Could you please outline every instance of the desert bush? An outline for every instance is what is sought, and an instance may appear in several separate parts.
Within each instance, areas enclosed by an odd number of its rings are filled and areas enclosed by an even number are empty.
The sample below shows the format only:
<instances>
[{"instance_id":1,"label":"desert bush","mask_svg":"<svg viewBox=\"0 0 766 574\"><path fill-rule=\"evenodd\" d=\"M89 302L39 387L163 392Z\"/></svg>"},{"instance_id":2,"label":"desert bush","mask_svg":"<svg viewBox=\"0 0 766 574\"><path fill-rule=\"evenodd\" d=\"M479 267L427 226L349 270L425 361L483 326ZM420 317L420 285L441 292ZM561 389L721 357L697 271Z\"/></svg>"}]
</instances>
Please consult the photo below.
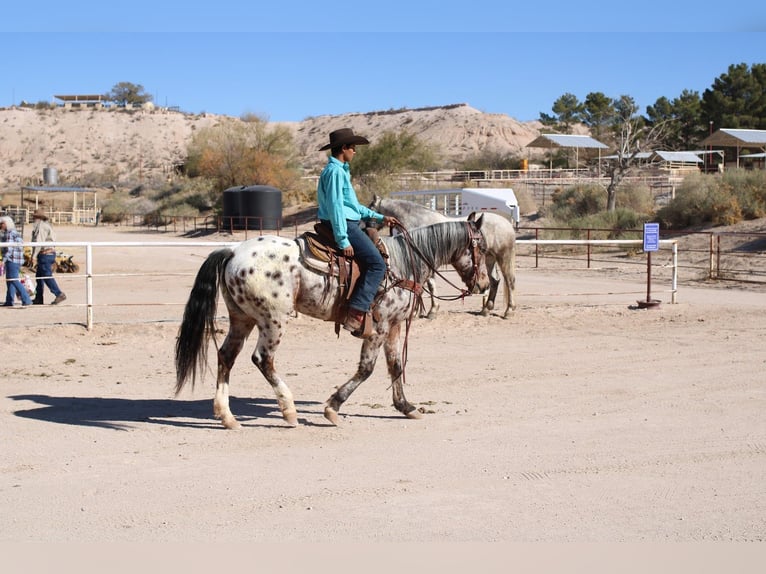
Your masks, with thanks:
<instances>
[{"instance_id":1,"label":"desert bush","mask_svg":"<svg viewBox=\"0 0 766 574\"><path fill-rule=\"evenodd\" d=\"M748 204L750 213L756 211L750 203L758 201L752 191L742 185L741 176L730 175L726 178L716 175L695 174L687 177L676 191L675 197L669 204L658 211L655 218L664 228L679 229L709 225L730 225L741 221L744 217L741 200Z\"/></svg>"},{"instance_id":2,"label":"desert bush","mask_svg":"<svg viewBox=\"0 0 766 574\"><path fill-rule=\"evenodd\" d=\"M651 215L655 210L654 198L648 185L641 183L629 183L620 186L616 201L618 207L635 213Z\"/></svg>"},{"instance_id":3,"label":"desert bush","mask_svg":"<svg viewBox=\"0 0 766 574\"><path fill-rule=\"evenodd\" d=\"M552 204L546 213L551 219L561 222L567 222L590 215L598 213L606 209L606 195L601 187L596 185L576 185L554 192L552 199Z\"/></svg>"}]
</instances>

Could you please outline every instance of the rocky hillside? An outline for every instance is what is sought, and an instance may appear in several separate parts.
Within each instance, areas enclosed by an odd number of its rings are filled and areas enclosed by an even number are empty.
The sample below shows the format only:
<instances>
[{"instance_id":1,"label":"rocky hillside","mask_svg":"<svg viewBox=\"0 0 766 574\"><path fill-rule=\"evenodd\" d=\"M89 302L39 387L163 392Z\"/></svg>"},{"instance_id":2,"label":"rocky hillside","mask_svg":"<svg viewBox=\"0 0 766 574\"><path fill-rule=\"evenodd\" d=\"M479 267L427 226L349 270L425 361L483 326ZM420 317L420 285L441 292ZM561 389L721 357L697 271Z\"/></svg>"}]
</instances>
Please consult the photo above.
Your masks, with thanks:
<instances>
[{"instance_id":1,"label":"rocky hillside","mask_svg":"<svg viewBox=\"0 0 766 574\"><path fill-rule=\"evenodd\" d=\"M160 109L132 110L103 109L99 110L7 108L0 110L0 191L18 190L20 185L37 185L42 183L44 167L49 175L56 174L59 185L87 184L94 174L107 174L109 180L132 184L168 177L174 166L184 161L187 144L196 130L212 125L227 117L208 114L194 115ZM292 130L305 167L310 170L326 162L326 153L317 151L327 140L329 132L340 127L348 127L374 141L377 134L390 130L397 131L405 128L435 147L447 163L481 152L536 156L540 151L530 154L525 146L539 134L540 124L536 122L522 123L506 115L483 113L465 104L449 106L313 117L303 121L283 124Z\"/></svg>"}]
</instances>

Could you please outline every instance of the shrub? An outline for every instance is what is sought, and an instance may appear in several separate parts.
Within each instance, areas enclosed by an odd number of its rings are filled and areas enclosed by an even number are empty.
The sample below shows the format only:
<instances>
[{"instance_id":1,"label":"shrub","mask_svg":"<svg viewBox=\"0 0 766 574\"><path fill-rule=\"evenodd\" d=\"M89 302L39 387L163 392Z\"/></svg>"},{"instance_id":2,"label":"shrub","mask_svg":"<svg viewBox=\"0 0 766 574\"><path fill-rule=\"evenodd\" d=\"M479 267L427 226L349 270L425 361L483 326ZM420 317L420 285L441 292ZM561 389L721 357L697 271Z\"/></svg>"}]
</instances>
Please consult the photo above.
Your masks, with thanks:
<instances>
[{"instance_id":1,"label":"shrub","mask_svg":"<svg viewBox=\"0 0 766 574\"><path fill-rule=\"evenodd\" d=\"M675 198L666 206L659 210L656 217L663 227L677 229L707 225L731 225L746 218L751 219L758 216L759 210L764 210L764 205L759 198L766 188L762 183L763 177L732 173L723 176L698 174L686 177L677 190Z\"/></svg>"},{"instance_id":2,"label":"shrub","mask_svg":"<svg viewBox=\"0 0 766 574\"><path fill-rule=\"evenodd\" d=\"M552 204L548 211L548 215L555 220L565 222L597 213L606 209L606 194L601 186L593 185L575 185L553 193Z\"/></svg>"}]
</instances>

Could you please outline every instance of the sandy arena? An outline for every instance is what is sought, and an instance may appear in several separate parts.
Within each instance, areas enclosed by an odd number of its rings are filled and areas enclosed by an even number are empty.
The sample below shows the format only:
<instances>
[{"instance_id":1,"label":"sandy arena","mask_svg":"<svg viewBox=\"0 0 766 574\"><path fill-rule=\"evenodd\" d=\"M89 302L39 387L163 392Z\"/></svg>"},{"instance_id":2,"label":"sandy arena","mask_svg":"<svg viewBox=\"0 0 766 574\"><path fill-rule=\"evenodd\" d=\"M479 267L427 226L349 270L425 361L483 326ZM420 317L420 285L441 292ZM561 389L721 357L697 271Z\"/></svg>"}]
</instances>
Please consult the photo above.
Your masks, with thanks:
<instances>
[{"instance_id":1,"label":"sandy arena","mask_svg":"<svg viewBox=\"0 0 766 574\"><path fill-rule=\"evenodd\" d=\"M168 248L101 247L94 250L94 272L124 275L94 278L94 330L85 329L85 279L61 274L56 277L69 298L61 306L3 309L2 447L0 454L0 541L89 542L301 541L398 542L627 542L764 541L766 537L766 351L766 288L725 288L694 285L680 277L678 304L671 305L667 282L655 284L653 295L664 302L654 310L635 309L646 293L645 275L533 268L521 260L517 279L519 308L510 319L478 316L479 298L442 304L442 313L435 321L417 320L411 328L405 392L425 413L422 420L407 420L393 409L385 360L342 408L340 427L331 427L322 415L324 401L355 369L360 343L344 332L336 339L332 324L301 317L290 320L278 357L278 367L293 391L299 411L299 428L288 428L281 419L270 387L248 359L253 347L247 344L232 373L232 409L244 428L226 432L212 416L214 375L174 398L174 341L193 276L210 248L188 246ZM177 235L138 232L123 228L59 228L60 241L188 241ZM62 247L75 255L84 272L84 249ZM225 306L218 307L225 330Z\"/></svg>"}]
</instances>

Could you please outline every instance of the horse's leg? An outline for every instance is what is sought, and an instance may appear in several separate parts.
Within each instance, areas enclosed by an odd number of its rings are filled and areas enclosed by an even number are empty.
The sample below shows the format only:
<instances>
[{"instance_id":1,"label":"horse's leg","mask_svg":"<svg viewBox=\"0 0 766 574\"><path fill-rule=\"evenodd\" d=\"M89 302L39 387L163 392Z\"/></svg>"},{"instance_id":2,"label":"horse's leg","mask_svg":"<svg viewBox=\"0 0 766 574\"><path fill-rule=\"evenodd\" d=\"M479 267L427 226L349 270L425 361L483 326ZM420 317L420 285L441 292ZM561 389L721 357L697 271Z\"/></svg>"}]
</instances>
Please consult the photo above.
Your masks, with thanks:
<instances>
[{"instance_id":1,"label":"horse's leg","mask_svg":"<svg viewBox=\"0 0 766 574\"><path fill-rule=\"evenodd\" d=\"M254 319L230 309L230 324L228 333L218 352L218 368L216 388L213 408L215 417L220 419L224 427L228 429L239 429L240 425L232 413L229 406L229 383L230 373L236 359L243 347L245 341L255 325Z\"/></svg>"},{"instance_id":2,"label":"horse's leg","mask_svg":"<svg viewBox=\"0 0 766 574\"><path fill-rule=\"evenodd\" d=\"M515 293L515 248L512 248L510 255L503 258L499 261L503 276L504 293L506 302L506 306L502 317L506 318L508 314L509 310L516 310Z\"/></svg>"},{"instance_id":3,"label":"horse's leg","mask_svg":"<svg viewBox=\"0 0 766 574\"><path fill-rule=\"evenodd\" d=\"M356 373L351 379L337 389L328 399L325 404L324 414L325 418L333 424L337 426L338 422L338 412L343 404L360 384L366 380L373 372L376 362L380 347L383 341L383 336L376 334L370 338L364 340L361 351L360 360Z\"/></svg>"},{"instance_id":4,"label":"horse's leg","mask_svg":"<svg viewBox=\"0 0 766 574\"><path fill-rule=\"evenodd\" d=\"M396 409L407 417L413 419L418 419L422 416L415 406L409 403L404 395L403 386L403 370L400 340L401 324L398 324L390 330L384 345L384 350L392 383L393 402Z\"/></svg>"},{"instance_id":5,"label":"horse's leg","mask_svg":"<svg viewBox=\"0 0 766 574\"><path fill-rule=\"evenodd\" d=\"M281 322L277 316L266 316L259 319L258 323L259 335L256 347L252 355L253 362L273 388L283 419L292 427L297 426L297 412L292 393L289 388L276 371L274 362L276 351L280 343L283 331Z\"/></svg>"},{"instance_id":6,"label":"horse's leg","mask_svg":"<svg viewBox=\"0 0 766 574\"><path fill-rule=\"evenodd\" d=\"M493 308L499 285L499 279L496 277L497 273L496 264L497 260L493 255L487 254L486 259L487 272L489 277L490 285L487 295L483 298L481 314L483 316L488 316L490 312Z\"/></svg>"},{"instance_id":7,"label":"horse's leg","mask_svg":"<svg viewBox=\"0 0 766 574\"><path fill-rule=\"evenodd\" d=\"M428 313L423 316L429 319L434 319L439 311L439 305L438 300L435 293L436 289L435 279L432 277L426 281L426 289L430 295L430 299L431 303Z\"/></svg>"}]
</instances>

